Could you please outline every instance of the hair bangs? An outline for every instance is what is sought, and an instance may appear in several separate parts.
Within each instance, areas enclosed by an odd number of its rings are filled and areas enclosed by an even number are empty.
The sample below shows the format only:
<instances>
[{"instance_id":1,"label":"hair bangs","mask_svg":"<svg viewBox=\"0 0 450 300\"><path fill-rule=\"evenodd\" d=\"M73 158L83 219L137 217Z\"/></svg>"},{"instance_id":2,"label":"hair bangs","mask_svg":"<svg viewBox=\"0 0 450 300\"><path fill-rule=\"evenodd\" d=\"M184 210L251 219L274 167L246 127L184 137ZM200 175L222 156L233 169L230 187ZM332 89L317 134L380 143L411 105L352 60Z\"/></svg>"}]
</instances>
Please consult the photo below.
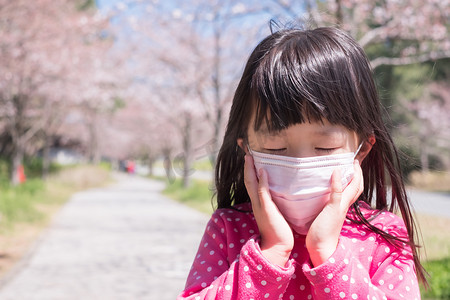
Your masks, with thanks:
<instances>
[{"instance_id":1,"label":"hair bangs","mask_svg":"<svg viewBox=\"0 0 450 300\"><path fill-rule=\"evenodd\" d=\"M251 81L251 97L256 109L255 130L259 129L265 121L268 131L278 131L299 123L318 121L325 119L332 123L341 125L358 132L359 117L355 105L359 106L362 101L361 96L358 90L359 86L357 77L345 53L348 49L343 49L339 44L327 37L326 32L316 31L308 31L300 35L295 30L287 33L277 32L280 36L274 45L261 56Z\"/></svg>"},{"instance_id":2,"label":"hair bangs","mask_svg":"<svg viewBox=\"0 0 450 300\"><path fill-rule=\"evenodd\" d=\"M292 59L291 54L287 51L295 51L295 49L287 49L283 51L273 51L263 58L260 63L253 76L251 83L251 96L256 112L254 127L256 131L265 123L269 132L282 130L292 125L306 122L319 121L327 117L325 114L325 107L319 103L314 95L308 92L304 76L301 72L292 72L293 68L299 70L299 62Z\"/></svg>"}]
</instances>

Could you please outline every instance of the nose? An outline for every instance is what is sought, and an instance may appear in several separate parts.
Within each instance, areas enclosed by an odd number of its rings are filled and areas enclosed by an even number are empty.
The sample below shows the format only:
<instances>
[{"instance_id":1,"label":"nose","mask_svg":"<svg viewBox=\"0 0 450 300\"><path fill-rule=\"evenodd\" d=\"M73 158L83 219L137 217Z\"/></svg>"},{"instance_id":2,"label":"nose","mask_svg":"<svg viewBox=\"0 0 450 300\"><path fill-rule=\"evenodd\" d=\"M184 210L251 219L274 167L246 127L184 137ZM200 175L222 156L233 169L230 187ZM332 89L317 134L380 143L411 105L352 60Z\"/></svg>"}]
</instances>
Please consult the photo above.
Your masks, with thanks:
<instances>
[{"instance_id":1,"label":"nose","mask_svg":"<svg viewBox=\"0 0 450 300\"><path fill-rule=\"evenodd\" d=\"M311 157L318 155L315 152L313 148L301 147L290 147L287 152L287 156L300 158Z\"/></svg>"}]
</instances>

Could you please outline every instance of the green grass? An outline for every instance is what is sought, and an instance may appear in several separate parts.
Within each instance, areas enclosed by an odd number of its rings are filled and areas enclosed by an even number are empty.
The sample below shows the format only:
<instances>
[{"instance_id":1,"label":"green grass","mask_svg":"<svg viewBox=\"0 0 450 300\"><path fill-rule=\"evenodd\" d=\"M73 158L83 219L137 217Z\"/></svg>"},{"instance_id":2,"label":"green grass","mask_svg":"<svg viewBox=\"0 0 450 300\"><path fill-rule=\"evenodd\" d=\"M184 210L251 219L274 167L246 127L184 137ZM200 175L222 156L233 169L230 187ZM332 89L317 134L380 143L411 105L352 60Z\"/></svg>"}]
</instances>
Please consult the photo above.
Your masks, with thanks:
<instances>
[{"instance_id":1,"label":"green grass","mask_svg":"<svg viewBox=\"0 0 450 300\"><path fill-rule=\"evenodd\" d=\"M193 169L201 171L211 171L212 173L213 167L213 166L209 158L202 158L202 159L194 161L193 165Z\"/></svg>"},{"instance_id":2,"label":"green grass","mask_svg":"<svg viewBox=\"0 0 450 300\"><path fill-rule=\"evenodd\" d=\"M422 290L422 299L450 299L450 256L442 259L425 262L424 265L425 268L430 275L429 281L430 287L429 291Z\"/></svg>"},{"instance_id":3,"label":"green grass","mask_svg":"<svg viewBox=\"0 0 450 300\"><path fill-rule=\"evenodd\" d=\"M422 259L425 270L430 274L429 281L430 289L426 291L422 286L422 299L450 299L450 231L447 229L450 228L450 219L442 217L428 215L422 214L418 214L416 218L421 230L425 256Z\"/></svg>"},{"instance_id":4,"label":"green grass","mask_svg":"<svg viewBox=\"0 0 450 300\"><path fill-rule=\"evenodd\" d=\"M193 170L202 171L213 171L213 166L209 158L207 157L203 157L203 158L195 160L192 164L192 168ZM153 167L155 168L164 168L164 160L160 159L154 162ZM172 163L172 167L177 166L177 164L173 162Z\"/></svg>"},{"instance_id":5,"label":"green grass","mask_svg":"<svg viewBox=\"0 0 450 300\"><path fill-rule=\"evenodd\" d=\"M33 179L23 184L16 186L4 185L0 193L0 224L2 224L2 229L7 229L19 222L35 222L43 219L43 214L36 209L36 204L51 200L45 197L45 188L43 180Z\"/></svg>"},{"instance_id":6,"label":"green grass","mask_svg":"<svg viewBox=\"0 0 450 300\"><path fill-rule=\"evenodd\" d=\"M0 232L4 233L12 230L15 225L22 223L38 223L47 220L49 212L54 210L46 208L62 205L69 198L72 193L91 187L100 185L109 179L109 171L102 167L88 166L77 166L57 172L45 181L35 178L28 179L25 183L15 186L2 182L0 190Z\"/></svg>"},{"instance_id":7,"label":"green grass","mask_svg":"<svg viewBox=\"0 0 450 300\"><path fill-rule=\"evenodd\" d=\"M190 186L186 190L182 186L182 180L178 178L172 183L167 182L167 186L163 193L171 198L180 202L188 206L210 215L213 211L211 201L213 193L211 189L211 184L207 181L197 180L193 179Z\"/></svg>"}]
</instances>

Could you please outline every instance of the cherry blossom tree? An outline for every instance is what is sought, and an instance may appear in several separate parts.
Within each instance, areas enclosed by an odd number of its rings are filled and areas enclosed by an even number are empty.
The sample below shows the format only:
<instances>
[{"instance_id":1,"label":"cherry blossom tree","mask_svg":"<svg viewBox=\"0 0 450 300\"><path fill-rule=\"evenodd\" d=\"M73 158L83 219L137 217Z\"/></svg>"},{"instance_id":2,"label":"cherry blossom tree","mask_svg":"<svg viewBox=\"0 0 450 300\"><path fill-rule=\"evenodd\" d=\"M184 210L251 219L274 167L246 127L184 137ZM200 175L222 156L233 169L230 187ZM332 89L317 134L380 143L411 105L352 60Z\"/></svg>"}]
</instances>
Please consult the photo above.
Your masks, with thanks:
<instances>
[{"instance_id":1,"label":"cherry blossom tree","mask_svg":"<svg viewBox=\"0 0 450 300\"><path fill-rule=\"evenodd\" d=\"M369 56L372 65L384 90L390 91L384 92L382 98L393 117L393 132L396 137L414 149L419 149L422 169L426 170L429 165L428 158L431 153L441 159L448 168L448 153L442 145L449 143L444 120L450 118L446 105L449 100L446 91L445 84L422 79L429 75L425 73L418 75L422 80L405 84L421 85L423 91L414 98L406 97L407 90L416 89L406 85L402 95L396 92L397 88L393 82L395 67L423 63L432 61L443 65L443 59L450 57L450 34L449 29L450 2L437 0L424 1L418 0L399 1L395 0L378 1L334 0L326 1L306 0L303 7L294 6L298 1L280 0L274 0L261 4L267 9L279 15L287 14L291 17L318 26L330 25L341 27L352 35L365 49ZM404 136L409 136L408 141L404 141ZM404 123L408 119L408 125Z\"/></svg>"},{"instance_id":2,"label":"cherry blossom tree","mask_svg":"<svg viewBox=\"0 0 450 300\"><path fill-rule=\"evenodd\" d=\"M288 22L294 20L321 25L338 25L352 34L366 49L372 60L373 67L377 69L387 65L394 66L437 59L448 56L449 43L446 22L448 18L448 6L445 1L430 1L426 3L416 0L400 1L390 0L382 2L341 0L328 1L250 0L245 2L232 0L222 1L193 0L189 1L124 0L118 3L111 11L114 20L113 24L126 42L122 43L121 50L127 58L128 80L128 96L126 102L133 106L132 101L138 101L141 111L150 111L152 115L141 120L158 120L158 124L171 132L172 143L167 136L152 135L153 145L161 144L158 151L174 154L182 152L186 160L184 174L189 174L196 145L208 145L213 164L228 109L236 83L251 48L270 31L268 24L271 18ZM146 128L153 128L150 123L142 121ZM137 137L135 144L141 143ZM137 116L143 112L136 111Z\"/></svg>"},{"instance_id":3,"label":"cherry blossom tree","mask_svg":"<svg viewBox=\"0 0 450 300\"><path fill-rule=\"evenodd\" d=\"M48 0L30 1L19 0L15 1L2 0L0 4L0 30L2 37L0 41L0 58L2 70L0 77L1 122L2 130L11 137L11 151L12 169L11 180L13 184L17 183L17 168L21 164L27 149L31 148L30 143L40 132L53 129L61 118L55 115L63 115L68 102L76 98L78 83L89 80L87 74L93 73L89 71L81 81L71 82L72 78L80 76L76 65L86 56L80 55L99 41L99 29L104 23L103 19L94 13L79 11L73 1L61 0L52 1Z\"/></svg>"},{"instance_id":4,"label":"cherry blossom tree","mask_svg":"<svg viewBox=\"0 0 450 300\"><path fill-rule=\"evenodd\" d=\"M182 166L181 174L185 186L189 185L190 176L192 172L192 163L196 156L195 151L198 146L204 144L215 136L214 141L217 142L223 122L222 118L225 103L231 98L230 88L225 85L234 79L228 74L222 77L221 58L224 40L219 39L222 32L203 29L212 24L213 13L204 6L189 6L181 2L172 7L164 7L165 3L139 2L146 7L145 13L153 17L139 18L139 14L131 14L117 22L122 29L125 21L129 27L126 43L129 55L129 67L135 77L129 82L131 98L147 105L149 111L153 111L153 119L158 119L165 130L177 133L159 137L156 133L151 139L160 143L159 150L164 153L167 169L175 169L180 174L180 161ZM127 1L118 7L122 10L126 8L130 10L135 2ZM214 152L216 148L210 147L209 152ZM169 137L174 141L169 141Z\"/></svg>"},{"instance_id":5,"label":"cherry blossom tree","mask_svg":"<svg viewBox=\"0 0 450 300\"><path fill-rule=\"evenodd\" d=\"M303 8L298 9L297 1L283 0L272 0L270 5L264 6L275 13L283 12L307 22L319 26L330 25L337 25L350 33L366 49L377 45L390 48L386 56L380 56L380 51L372 58L371 62L373 69L383 65L403 65L422 62L450 57L450 37L448 23L450 12L450 2L446 0L430 0L426 1L418 0L399 1L395 0L378 1L362 0L333 0L325 1L305 0Z\"/></svg>"},{"instance_id":6,"label":"cherry blossom tree","mask_svg":"<svg viewBox=\"0 0 450 300\"><path fill-rule=\"evenodd\" d=\"M398 96L399 102L397 111L401 111L402 116L405 120L397 129L396 136L400 143L413 148L419 155L421 171L428 172L431 168L430 157L438 158L441 165L440 169L450 170L450 119L449 115L450 103L450 89L446 81L439 80L427 83L420 87L416 87L412 89L420 91L404 92ZM411 94L416 95L411 98ZM412 85L409 85L410 90Z\"/></svg>"},{"instance_id":7,"label":"cherry blossom tree","mask_svg":"<svg viewBox=\"0 0 450 300\"><path fill-rule=\"evenodd\" d=\"M134 46L134 55L140 66L138 73L142 78L149 77L147 87L153 90L153 101L149 101L149 105L158 108L159 115L166 115L167 119L179 133L182 155L175 155L179 158L183 157L184 166L183 177L186 186L192 171L191 166L197 148L202 144L209 153L211 163L215 165L215 158L226 116L236 84L250 49L262 35L260 28L253 23L241 21L250 13L250 8L237 1L174 1L170 3L150 1L125 1L118 7L131 11L136 4L145 7L146 19L141 18L137 12L127 18L129 25L140 39L128 37L128 41L136 41L140 44ZM244 35L240 34L244 29L248 31ZM199 140L199 136L203 136L203 140Z\"/></svg>"}]
</instances>

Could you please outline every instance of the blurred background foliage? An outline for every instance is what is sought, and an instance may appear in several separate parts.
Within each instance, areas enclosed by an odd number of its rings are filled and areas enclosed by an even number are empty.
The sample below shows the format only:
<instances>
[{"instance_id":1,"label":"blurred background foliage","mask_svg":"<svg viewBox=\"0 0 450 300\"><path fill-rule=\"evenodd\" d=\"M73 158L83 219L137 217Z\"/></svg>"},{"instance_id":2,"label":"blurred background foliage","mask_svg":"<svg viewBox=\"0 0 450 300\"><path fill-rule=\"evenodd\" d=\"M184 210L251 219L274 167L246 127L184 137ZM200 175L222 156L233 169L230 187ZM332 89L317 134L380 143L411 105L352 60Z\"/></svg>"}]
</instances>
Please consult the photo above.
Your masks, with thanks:
<instances>
[{"instance_id":1,"label":"blurred background foliage","mask_svg":"<svg viewBox=\"0 0 450 300\"><path fill-rule=\"evenodd\" d=\"M386 121L402 154L402 165L405 177L413 185L412 177L437 176L445 179L450 168L449 82L450 70L449 6L443 1L434 0L382 1L306 0L302 1L272 0L257 1L217 0L164 1L152 0L48 0L36 2L0 0L0 67L0 156L8 165L1 170L13 185L19 182L18 168L25 163L28 176L37 176L40 164L43 179L51 170L52 162L67 164L106 161L118 168L128 160L138 160L152 172L155 160L165 161L166 175L175 162L181 168L184 188L190 185L189 171L199 157L209 157L213 165L222 136L234 89L248 55L257 42L269 33L269 20L275 20L277 25L294 24L305 27L338 26L347 31L364 47L371 61L379 87L381 98L388 114ZM449 182L442 186L435 186L431 189L448 190Z\"/></svg>"}]
</instances>

